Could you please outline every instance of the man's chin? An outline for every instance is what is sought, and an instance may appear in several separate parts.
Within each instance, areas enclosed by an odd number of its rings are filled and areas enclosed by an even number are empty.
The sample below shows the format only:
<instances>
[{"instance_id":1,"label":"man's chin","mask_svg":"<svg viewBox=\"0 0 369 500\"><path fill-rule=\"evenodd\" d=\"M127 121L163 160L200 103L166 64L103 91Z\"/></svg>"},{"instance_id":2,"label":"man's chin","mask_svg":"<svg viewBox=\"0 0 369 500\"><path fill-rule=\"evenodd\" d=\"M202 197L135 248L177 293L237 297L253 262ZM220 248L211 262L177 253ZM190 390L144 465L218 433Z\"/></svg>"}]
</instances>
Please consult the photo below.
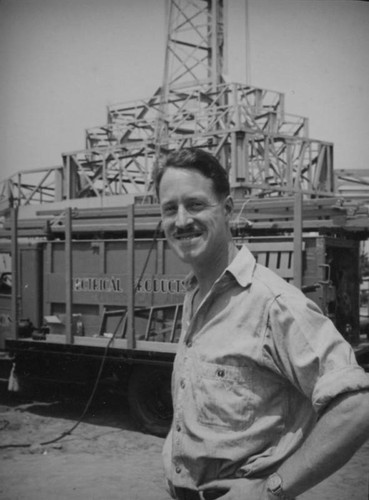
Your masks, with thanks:
<instances>
[{"instance_id":1,"label":"man's chin","mask_svg":"<svg viewBox=\"0 0 369 500\"><path fill-rule=\"evenodd\" d=\"M171 247L180 259L185 262L190 263L198 259L199 256L201 256L202 251L199 244L193 244L186 243L184 244L176 241L171 243Z\"/></svg>"}]
</instances>

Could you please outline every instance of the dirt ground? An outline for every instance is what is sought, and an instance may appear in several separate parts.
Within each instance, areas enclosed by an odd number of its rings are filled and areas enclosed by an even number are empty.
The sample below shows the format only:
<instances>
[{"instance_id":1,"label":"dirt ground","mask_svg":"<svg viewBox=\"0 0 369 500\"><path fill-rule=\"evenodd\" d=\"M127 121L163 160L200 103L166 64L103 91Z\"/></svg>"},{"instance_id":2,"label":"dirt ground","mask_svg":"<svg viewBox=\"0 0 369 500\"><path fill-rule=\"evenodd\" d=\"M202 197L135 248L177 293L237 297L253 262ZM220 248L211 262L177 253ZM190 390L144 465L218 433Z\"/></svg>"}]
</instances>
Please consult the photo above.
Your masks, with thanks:
<instances>
[{"instance_id":1,"label":"dirt ground","mask_svg":"<svg viewBox=\"0 0 369 500\"><path fill-rule=\"evenodd\" d=\"M82 413L88 395L78 391L71 394L64 390L33 390L26 396L7 392L6 384L0 384L0 499L11 500L170 500L165 490L161 459L162 438L142 433L131 419L124 398L105 393L98 394L84 420L72 432L56 442L45 445L39 444L51 441L69 431L75 425ZM299 498L303 500L368 500L369 441L346 466L328 480ZM1 447L8 444L25 446Z\"/></svg>"}]
</instances>

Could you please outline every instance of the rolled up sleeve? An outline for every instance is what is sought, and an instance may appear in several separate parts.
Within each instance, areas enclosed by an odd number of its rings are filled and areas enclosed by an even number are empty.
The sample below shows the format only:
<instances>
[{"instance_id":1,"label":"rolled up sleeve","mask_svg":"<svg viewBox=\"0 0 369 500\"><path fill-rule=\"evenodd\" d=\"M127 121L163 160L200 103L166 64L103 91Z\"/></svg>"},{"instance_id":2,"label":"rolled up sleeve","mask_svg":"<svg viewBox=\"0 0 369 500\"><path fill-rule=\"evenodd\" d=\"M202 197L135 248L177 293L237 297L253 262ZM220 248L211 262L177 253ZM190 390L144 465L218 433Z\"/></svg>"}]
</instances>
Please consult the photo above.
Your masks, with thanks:
<instances>
[{"instance_id":1,"label":"rolled up sleeve","mask_svg":"<svg viewBox=\"0 0 369 500\"><path fill-rule=\"evenodd\" d=\"M352 347L337 330L331 320L324 315L316 304L308 299L297 290L295 295L284 296L280 295L274 300L269 312L269 323L272 334L270 335L271 347L274 351L277 369L301 392L309 398L317 414L321 413L328 404L338 396L344 393L363 390L369 390L369 375L357 363Z\"/></svg>"},{"instance_id":2,"label":"rolled up sleeve","mask_svg":"<svg viewBox=\"0 0 369 500\"><path fill-rule=\"evenodd\" d=\"M369 375L359 366L351 365L337 371L329 372L320 378L318 380L313 393L312 403L317 413L321 413L324 408L335 398L341 394L363 390L369 390Z\"/></svg>"}]
</instances>

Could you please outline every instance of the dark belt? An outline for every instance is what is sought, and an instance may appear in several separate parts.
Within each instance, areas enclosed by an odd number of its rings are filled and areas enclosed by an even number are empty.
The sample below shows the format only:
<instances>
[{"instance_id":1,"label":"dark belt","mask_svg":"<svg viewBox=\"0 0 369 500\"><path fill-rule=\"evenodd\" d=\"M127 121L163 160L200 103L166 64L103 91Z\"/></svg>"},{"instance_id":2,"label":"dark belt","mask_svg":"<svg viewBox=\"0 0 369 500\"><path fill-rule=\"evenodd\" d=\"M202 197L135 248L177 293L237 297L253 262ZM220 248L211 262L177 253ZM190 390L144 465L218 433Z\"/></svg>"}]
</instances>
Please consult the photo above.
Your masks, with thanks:
<instances>
[{"instance_id":1,"label":"dark belt","mask_svg":"<svg viewBox=\"0 0 369 500\"><path fill-rule=\"evenodd\" d=\"M226 492L219 490L206 490L201 493L195 490L187 489L188 488L175 487L174 489L177 500L214 500L224 495Z\"/></svg>"}]
</instances>

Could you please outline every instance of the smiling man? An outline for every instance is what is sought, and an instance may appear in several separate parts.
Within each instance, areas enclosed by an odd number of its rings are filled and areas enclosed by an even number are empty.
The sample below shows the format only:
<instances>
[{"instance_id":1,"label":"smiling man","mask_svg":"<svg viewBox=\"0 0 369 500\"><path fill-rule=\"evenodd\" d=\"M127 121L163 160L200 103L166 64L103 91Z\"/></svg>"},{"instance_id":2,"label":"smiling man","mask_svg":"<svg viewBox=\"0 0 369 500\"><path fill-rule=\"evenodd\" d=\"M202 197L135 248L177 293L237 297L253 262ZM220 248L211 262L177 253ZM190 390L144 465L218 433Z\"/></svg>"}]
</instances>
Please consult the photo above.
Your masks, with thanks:
<instances>
[{"instance_id":1,"label":"smiling man","mask_svg":"<svg viewBox=\"0 0 369 500\"><path fill-rule=\"evenodd\" d=\"M229 193L229 185L225 171L216 169L216 160L199 150L195 150L199 170L180 168L168 168L160 183L160 198L163 228L170 246L181 259L191 265L195 274L199 279L199 292L196 296L197 301L203 298L210 289L215 280L229 263L229 255L235 256L237 250L232 240L229 225L229 221L233 211L233 203Z\"/></svg>"},{"instance_id":2,"label":"smiling man","mask_svg":"<svg viewBox=\"0 0 369 500\"><path fill-rule=\"evenodd\" d=\"M187 285L182 322L182 332L174 365L172 385L174 414L172 427L163 450L164 465L171 495L180 500L193 500L221 498L225 500L261 500L292 499L321 481L343 465L369 436L369 377L357 364L350 346L337 331L332 323L301 291L290 285L268 269L258 264L245 246L238 250L232 239L230 228L233 206L227 174L215 157L200 149L189 149L171 153L156 173L156 186L161 208L163 229L172 250L193 269L186 281Z\"/></svg>"}]
</instances>

